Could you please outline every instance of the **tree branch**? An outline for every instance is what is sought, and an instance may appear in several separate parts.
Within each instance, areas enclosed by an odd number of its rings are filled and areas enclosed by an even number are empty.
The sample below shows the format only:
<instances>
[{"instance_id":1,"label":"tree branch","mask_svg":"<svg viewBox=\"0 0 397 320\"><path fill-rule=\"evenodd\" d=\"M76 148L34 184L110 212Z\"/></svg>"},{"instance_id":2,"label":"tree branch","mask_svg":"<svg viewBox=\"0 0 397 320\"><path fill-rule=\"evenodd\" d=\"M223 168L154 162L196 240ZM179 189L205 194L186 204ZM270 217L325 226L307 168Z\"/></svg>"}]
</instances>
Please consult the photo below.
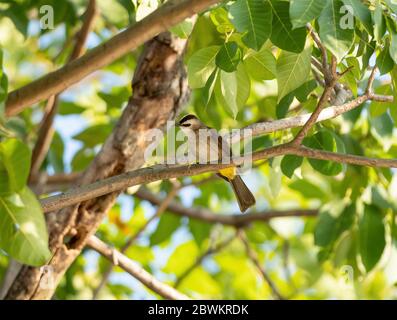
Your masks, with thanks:
<instances>
[{"instance_id":1,"label":"tree branch","mask_svg":"<svg viewBox=\"0 0 397 320\"><path fill-rule=\"evenodd\" d=\"M205 208L188 208L173 200L168 206L168 210L172 213L194 219L203 221L209 223L217 223L230 226L238 227L242 227L256 221L266 222L274 218L291 217L313 217L318 214L318 210L313 209L291 210L268 210L260 212L247 213L243 215L241 213L231 214L223 214L215 213ZM146 189L141 187L134 195L140 199L148 201L154 205L158 205L162 203L163 199L155 195Z\"/></svg>"},{"instance_id":2,"label":"tree branch","mask_svg":"<svg viewBox=\"0 0 397 320\"><path fill-rule=\"evenodd\" d=\"M166 299L175 300L190 300L190 298L168 285L161 282L137 264L123 254L116 250L112 248L95 236L92 236L88 239L87 244L88 246L99 253L113 263L117 265L127 272L142 283L147 287Z\"/></svg>"},{"instance_id":3,"label":"tree branch","mask_svg":"<svg viewBox=\"0 0 397 320\"><path fill-rule=\"evenodd\" d=\"M319 49L320 49L321 53L322 61L321 65L317 65L317 66L321 72L322 71L325 77L328 78L329 70L327 59L327 51L325 47L322 43L318 35L310 24L307 24L307 28L309 31L309 33Z\"/></svg>"},{"instance_id":4,"label":"tree branch","mask_svg":"<svg viewBox=\"0 0 397 320\"><path fill-rule=\"evenodd\" d=\"M167 196L162 202L159 206L155 214L149 218L143 226L132 236L128 240L121 249L120 251L123 255L133 243L139 238L142 233L146 230L150 223L160 216L168 207L170 203L174 198L180 189L180 184L176 182L174 186ZM92 299L96 300L101 290L105 286L112 271L114 264L110 264L107 268L103 273L102 279L100 283L94 291Z\"/></svg>"},{"instance_id":5,"label":"tree branch","mask_svg":"<svg viewBox=\"0 0 397 320\"><path fill-rule=\"evenodd\" d=\"M242 165L245 161L250 162L289 154L302 156L317 159L334 161L340 163L378 167L397 168L397 159L384 159L368 158L360 156L334 153L320 150L310 149L306 147L297 147L286 144L277 146L272 147L241 157L234 157L229 164L220 164L222 163L210 164L178 165L157 165L128 172L108 178L89 184L71 189L63 193L45 198L40 201L44 212L49 212L57 210L88 200L112 193L121 191L132 186L150 183L155 181L196 175L208 172L215 172L229 167Z\"/></svg>"},{"instance_id":6,"label":"tree branch","mask_svg":"<svg viewBox=\"0 0 397 320\"><path fill-rule=\"evenodd\" d=\"M80 57L84 53L85 45L89 35L93 28L95 20L99 12L99 10L96 5L96 0L89 0L87 8L84 14L84 20L81 28L76 35L75 44L72 52L70 56L69 61L70 62Z\"/></svg>"},{"instance_id":7,"label":"tree branch","mask_svg":"<svg viewBox=\"0 0 397 320\"><path fill-rule=\"evenodd\" d=\"M34 81L27 85L9 93L6 103L6 116L10 117L19 113L27 107L42 100L47 99L51 96L63 91L67 88L81 80L93 72L111 63L154 37L160 33L165 31L189 17L204 10L215 3L219 2L219 0L173 0L168 2L140 21L136 23L112 38L93 49L84 55L61 68L44 76L39 79Z\"/></svg>"},{"instance_id":8,"label":"tree branch","mask_svg":"<svg viewBox=\"0 0 397 320\"><path fill-rule=\"evenodd\" d=\"M312 114L307 114L271 121L256 123L248 126L242 129L252 130L252 135L255 136L293 128L301 127L308 121ZM394 100L393 96L388 96L373 94L366 94L361 96L360 96L353 100L341 105L328 107L322 110L316 120L317 123L335 118L342 114L350 111L368 101L391 102ZM231 137L234 142L238 135L241 139L241 136L237 132Z\"/></svg>"},{"instance_id":9,"label":"tree branch","mask_svg":"<svg viewBox=\"0 0 397 320\"><path fill-rule=\"evenodd\" d=\"M45 113L40 126L38 137L32 152L31 167L29 180L31 180L33 176L37 175L50 147L55 131L53 127L53 122L58 109L59 94L49 97L45 111ZM81 56L83 52L87 38L94 25L95 19L99 12L96 5L96 0L90 0L84 15L84 20L81 28L76 35L76 41L72 52L69 58L69 62L70 62Z\"/></svg>"},{"instance_id":10,"label":"tree branch","mask_svg":"<svg viewBox=\"0 0 397 320\"><path fill-rule=\"evenodd\" d=\"M326 86L314 112L312 113L307 121L295 137L291 143L291 145L296 146L297 146L301 145L302 141L309 131L317 121L320 114L322 110L327 103L330 98L333 91L333 88L336 82L332 82L328 85L326 81Z\"/></svg>"}]
</instances>

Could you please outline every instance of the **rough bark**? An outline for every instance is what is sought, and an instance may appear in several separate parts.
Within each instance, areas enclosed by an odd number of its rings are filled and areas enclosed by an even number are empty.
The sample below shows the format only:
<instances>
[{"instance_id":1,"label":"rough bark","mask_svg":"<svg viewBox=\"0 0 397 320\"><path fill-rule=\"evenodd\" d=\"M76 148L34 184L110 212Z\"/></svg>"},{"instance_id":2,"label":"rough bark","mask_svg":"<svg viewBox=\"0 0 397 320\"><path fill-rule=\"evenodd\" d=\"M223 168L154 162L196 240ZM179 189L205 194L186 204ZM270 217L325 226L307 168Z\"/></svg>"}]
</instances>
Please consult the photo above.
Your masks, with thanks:
<instances>
[{"instance_id":1,"label":"rough bark","mask_svg":"<svg viewBox=\"0 0 397 320\"><path fill-rule=\"evenodd\" d=\"M92 163L79 180L79 184L87 184L131 170L139 168L144 164L144 151L149 142L142 138L145 132L153 128L164 129L167 121L175 117L188 98L189 93L183 61L183 55L187 40L178 39L165 32L147 43L139 61L132 83L133 94L114 130ZM56 287L65 272L84 247L88 238L94 234L107 212L114 204L119 193L115 192L47 215L47 223L50 236L50 246L53 256L48 265L52 270L52 274L55 286L50 288L40 285L46 276L42 269L26 266L22 268L7 294L6 299L50 299L53 295Z\"/></svg>"}]
</instances>

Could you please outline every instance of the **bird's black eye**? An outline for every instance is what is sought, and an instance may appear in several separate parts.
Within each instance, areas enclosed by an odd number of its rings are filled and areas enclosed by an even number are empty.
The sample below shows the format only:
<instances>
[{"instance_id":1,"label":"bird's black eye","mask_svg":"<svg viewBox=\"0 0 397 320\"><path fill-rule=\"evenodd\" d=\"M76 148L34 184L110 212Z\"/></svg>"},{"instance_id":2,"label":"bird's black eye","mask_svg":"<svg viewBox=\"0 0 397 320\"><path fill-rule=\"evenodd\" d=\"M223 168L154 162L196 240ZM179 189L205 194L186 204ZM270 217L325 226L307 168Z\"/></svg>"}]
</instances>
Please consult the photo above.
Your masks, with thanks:
<instances>
[{"instance_id":1,"label":"bird's black eye","mask_svg":"<svg viewBox=\"0 0 397 320\"><path fill-rule=\"evenodd\" d=\"M188 127L192 125L189 123L185 123L187 124L181 124L181 126L186 127Z\"/></svg>"}]
</instances>

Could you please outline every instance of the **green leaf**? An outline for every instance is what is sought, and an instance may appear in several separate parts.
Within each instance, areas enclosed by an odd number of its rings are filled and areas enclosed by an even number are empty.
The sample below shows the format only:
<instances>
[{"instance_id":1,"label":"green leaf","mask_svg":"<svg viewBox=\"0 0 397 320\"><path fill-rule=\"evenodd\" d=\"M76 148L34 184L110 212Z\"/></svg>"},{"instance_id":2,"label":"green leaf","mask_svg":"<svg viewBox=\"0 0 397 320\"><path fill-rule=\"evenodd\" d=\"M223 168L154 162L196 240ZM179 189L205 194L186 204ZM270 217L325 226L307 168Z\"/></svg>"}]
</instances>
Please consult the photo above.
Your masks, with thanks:
<instances>
[{"instance_id":1,"label":"green leaf","mask_svg":"<svg viewBox=\"0 0 397 320\"><path fill-rule=\"evenodd\" d=\"M305 198L312 199L324 199L326 196L322 189L321 190L318 186L311 182L306 180L301 179L299 180L293 181L289 186L289 188L298 192L302 194Z\"/></svg>"},{"instance_id":2,"label":"green leaf","mask_svg":"<svg viewBox=\"0 0 397 320\"><path fill-rule=\"evenodd\" d=\"M194 53L190 59L187 66L188 74L188 80L189 84L192 89L204 87L208 79L216 68L215 58L220 48L219 46L212 46L210 47L204 48Z\"/></svg>"},{"instance_id":3,"label":"green leaf","mask_svg":"<svg viewBox=\"0 0 397 320\"><path fill-rule=\"evenodd\" d=\"M353 77L357 80L359 80L362 78L360 64L357 58L355 57L348 57L349 58L346 58L347 65L351 68L350 72L355 76Z\"/></svg>"},{"instance_id":4,"label":"green leaf","mask_svg":"<svg viewBox=\"0 0 397 320\"><path fill-rule=\"evenodd\" d=\"M314 135L309 137L306 137L303 142L304 145L310 148L329 151L334 152L344 153L343 147L338 145L337 139L335 137L330 131L326 130L321 130ZM332 176L336 175L342 172L343 168L342 164L330 161L313 159L308 159L311 166L316 170L325 175Z\"/></svg>"},{"instance_id":5,"label":"green leaf","mask_svg":"<svg viewBox=\"0 0 397 320\"><path fill-rule=\"evenodd\" d=\"M361 0L342 0L343 2L346 6L350 6L353 10L354 17L357 17L363 25L367 33L371 35L373 33L373 29L371 13L368 7L361 2Z\"/></svg>"},{"instance_id":6,"label":"green leaf","mask_svg":"<svg viewBox=\"0 0 397 320\"><path fill-rule=\"evenodd\" d=\"M126 252L125 251L126 256L135 261L136 261L145 266L147 266L152 262L155 257L152 248L145 246L134 245L130 247L129 247Z\"/></svg>"},{"instance_id":7,"label":"green leaf","mask_svg":"<svg viewBox=\"0 0 397 320\"><path fill-rule=\"evenodd\" d=\"M86 147L94 147L97 145L102 144L111 133L112 132L112 128L111 124L97 124L99 125L95 125L88 127L81 132L74 136L72 138L80 141L84 143Z\"/></svg>"},{"instance_id":8,"label":"green leaf","mask_svg":"<svg viewBox=\"0 0 397 320\"><path fill-rule=\"evenodd\" d=\"M200 246L201 246L205 240L209 238L211 230L214 226L210 223L206 223L198 220L190 219L189 222L189 229L192 234L194 239L199 247Z\"/></svg>"},{"instance_id":9,"label":"green leaf","mask_svg":"<svg viewBox=\"0 0 397 320\"><path fill-rule=\"evenodd\" d=\"M182 22L171 28L170 29L171 32L180 38L185 39L187 39L190 35L193 29L194 25L191 19L187 19Z\"/></svg>"},{"instance_id":10,"label":"green leaf","mask_svg":"<svg viewBox=\"0 0 397 320\"><path fill-rule=\"evenodd\" d=\"M207 106L212 96L217 80L219 72L218 73L219 69L215 69L211 75L208 79L206 84L205 85L204 89L204 93L203 97L205 102L206 107Z\"/></svg>"},{"instance_id":11,"label":"green leaf","mask_svg":"<svg viewBox=\"0 0 397 320\"><path fill-rule=\"evenodd\" d=\"M237 94L236 101L238 109L240 109L244 106L250 95L251 85L250 79L244 65L243 64L239 64L237 68L236 74L237 84Z\"/></svg>"},{"instance_id":12,"label":"green leaf","mask_svg":"<svg viewBox=\"0 0 397 320\"><path fill-rule=\"evenodd\" d=\"M374 205L380 208L380 209L384 209L386 210L392 207L391 203L388 200L388 195L385 189L384 189L379 186L371 186L366 189L363 193L362 198L364 202L370 205Z\"/></svg>"},{"instance_id":13,"label":"green leaf","mask_svg":"<svg viewBox=\"0 0 397 320\"><path fill-rule=\"evenodd\" d=\"M391 37L391 41L389 49L390 56L397 65L397 34L396 30L392 27L391 28L390 23L388 23L388 29Z\"/></svg>"},{"instance_id":14,"label":"green leaf","mask_svg":"<svg viewBox=\"0 0 397 320\"><path fill-rule=\"evenodd\" d=\"M258 52L250 51L243 62L248 72L252 78L258 81L271 80L275 78L277 73L276 68L276 60L272 52L268 49L263 49Z\"/></svg>"},{"instance_id":15,"label":"green leaf","mask_svg":"<svg viewBox=\"0 0 397 320\"><path fill-rule=\"evenodd\" d=\"M302 165L303 159L303 158L298 156L292 155L285 155L281 163L281 169L284 175L290 178L292 177L296 169Z\"/></svg>"},{"instance_id":16,"label":"green leaf","mask_svg":"<svg viewBox=\"0 0 397 320\"><path fill-rule=\"evenodd\" d=\"M254 243L261 244L273 238L277 235L276 231L268 224L259 223L257 222L253 222L246 230L246 234L249 241Z\"/></svg>"},{"instance_id":17,"label":"green leaf","mask_svg":"<svg viewBox=\"0 0 397 320\"><path fill-rule=\"evenodd\" d=\"M67 101L62 101L59 103L58 112L61 115L80 114L85 111L87 109L73 102Z\"/></svg>"},{"instance_id":18,"label":"green leaf","mask_svg":"<svg viewBox=\"0 0 397 320\"><path fill-rule=\"evenodd\" d=\"M226 109L232 116L234 118L236 117L238 112L237 97L237 77L235 72L231 73L220 71L220 95L218 91L217 98L224 101L224 105Z\"/></svg>"},{"instance_id":19,"label":"green leaf","mask_svg":"<svg viewBox=\"0 0 397 320\"><path fill-rule=\"evenodd\" d=\"M280 119L285 118L289 110L289 108L292 103L294 99L295 93L294 95L295 91L293 91L281 99L276 106L276 113L277 119Z\"/></svg>"},{"instance_id":20,"label":"green leaf","mask_svg":"<svg viewBox=\"0 0 397 320\"><path fill-rule=\"evenodd\" d=\"M363 263L367 272L371 271L380 259L383 253L386 244L385 235L385 226L383 220L384 218L382 214L376 207L372 206L365 206L363 215L360 221L359 226L359 250L361 257Z\"/></svg>"},{"instance_id":21,"label":"green leaf","mask_svg":"<svg viewBox=\"0 0 397 320\"><path fill-rule=\"evenodd\" d=\"M294 94L298 101L302 103L307 101L310 93L317 88L317 82L314 80L310 80L306 82L294 91Z\"/></svg>"},{"instance_id":22,"label":"green leaf","mask_svg":"<svg viewBox=\"0 0 397 320\"><path fill-rule=\"evenodd\" d=\"M10 179L8 175L7 171L2 161L1 154L0 157L0 196L7 195L10 193Z\"/></svg>"},{"instance_id":23,"label":"green leaf","mask_svg":"<svg viewBox=\"0 0 397 320\"><path fill-rule=\"evenodd\" d=\"M0 247L9 254L16 260L22 263L34 266L40 266L45 264L49 259L51 254L48 248L48 236L44 216L40 205L33 193L26 187L11 197L0 197Z\"/></svg>"},{"instance_id":24,"label":"green leaf","mask_svg":"<svg viewBox=\"0 0 397 320\"><path fill-rule=\"evenodd\" d=\"M5 102L7 97L8 89L8 79L6 74L3 69L3 52L0 46L0 125L3 120L4 120L5 108Z\"/></svg>"},{"instance_id":25,"label":"green leaf","mask_svg":"<svg viewBox=\"0 0 397 320\"><path fill-rule=\"evenodd\" d=\"M307 48L299 54L285 51L282 51L277 61L277 72L278 94L278 102L280 102L282 98L305 83L310 74L311 64L310 60L311 58L311 48Z\"/></svg>"},{"instance_id":26,"label":"green leaf","mask_svg":"<svg viewBox=\"0 0 397 320\"><path fill-rule=\"evenodd\" d=\"M243 43L249 47L258 51L269 37L270 37L272 25L272 16L268 0L238 0L230 6L229 12L231 16L231 21L239 32L244 34L242 38Z\"/></svg>"},{"instance_id":27,"label":"green leaf","mask_svg":"<svg viewBox=\"0 0 397 320\"><path fill-rule=\"evenodd\" d=\"M321 13L324 8L328 3L329 0L291 0L290 7L290 17L294 28L303 27L309 22L317 18Z\"/></svg>"},{"instance_id":28,"label":"green leaf","mask_svg":"<svg viewBox=\"0 0 397 320\"><path fill-rule=\"evenodd\" d=\"M374 34L375 40L379 43L381 43L383 37L386 31L386 25L385 20L383 16L383 11L381 3L380 5L380 0L377 0L373 16L374 26Z\"/></svg>"},{"instance_id":29,"label":"green leaf","mask_svg":"<svg viewBox=\"0 0 397 320\"><path fill-rule=\"evenodd\" d=\"M281 1L275 1L273 0L268 2L272 7L273 18L271 40L273 44L282 49L285 50L296 53L300 53L304 48L306 40L306 27L301 28L293 29L290 19L289 12L289 2Z\"/></svg>"},{"instance_id":30,"label":"green leaf","mask_svg":"<svg viewBox=\"0 0 397 320\"><path fill-rule=\"evenodd\" d=\"M105 102L107 106L107 109L115 108L120 110L127 101L130 96L130 91L124 86L120 87L113 87L111 92L109 93L103 92L99 92L98 95Z\"/></svg>"},{"instance_id":31,"label":"green leaf","mask_svg":"<svg viewBox=\"0 0 397 320\"><path fill-rule=\"evenodd\" d=\"M14 24L17 30L26 38L27 36L29 20L26 15L26 11L24 7L20 5L16 4L14 4L2 12L2 15L6 16L10 18Z\"/></svg>"},{"instance_id":32,"label":"green leaf","mask_svg":"<svg viewBox=\"0 0 397 320\"><path fill-rule=\"evenodd\" d=\"M64 155L65 148L64 143L61 137L58 132L55 132L53 138L47 158L48 160L55 172L59 173L60 172L65 172L64 161L63 157ZM81 170L76 170L79 171Z\"/></svg>"},{"instance_id":33,"label":"green leaf","mask_svg":"<svg viewBox=\"0 0 397 320\"><path fill-rule=\"evenodd\" d=\"M389 114L385 112L379 116L370 119L371 126L372 132L378 135L380 141L385 138L391 138L393 133L394 125L393 119L391 118Z\"/></svg>"},{"instance_id":34,"label":"green leaf","mask_svg":"<svg viewBox=\"0 0 397 320\"><path fill-rule=\"evenodd\" d=\"M321 211L318 222L317 222L314 234L315 244L322 247L333 246L335 242L344 231L349 229L352 226L356 212L356 206L352 204L346 207L344 203L339 201L340 202L332 202L328 205Z\"/></svg>"},{"instance_id":35,"label":"green leaf","mask_svg":"<svg viewBox=\"0 0 397 320\"><path fill-rule=\"evenodd\" d=\"M386 3L389 8L395 13L397 13L397 2L396 4L395 0L385 0Z\"/></svg>"},{"instance_id":36,"label":"green leaf","mask_svg":"<svg viewBox=\"0 0 397 320\"><path fill-rule=\"evenodd\" d=\"M381 115L386 112L389 108L393 110L394 106L393 102L389 103L374 101L370 104L369 108L370 114L372 117L376 117ZM376 88L375 91L376 94L389 95L393 95L393 87L388 84L384 85L382 85Z\"/></svg>"},{"instance_id":37,"label":"green leaf","mask_svg":"<svg viewBox=\"0 0 397 320\"><path fill-rule=\"evenodd\" d=\"M342 63L338 66L340 66L340 72L345 72L343 77L341 80L341 82L347 85L347 86L351 91L354 96L358 96L358 87L357 83L358 83L357 79L355 77L352 69L348 70L348 67L344 66L346 65ZM344 94L341 96L337 96L333 103L336 105L340 105L343 104L346 100L346 95Z\"/></svg>"},{"instance_id":38,"label":"green leaf","mask_svg":"<svg viewBox=\"0 0 397 320\"><path fill-rule=\"evenodd\" d=\"M71 164L72 166L72 170L76 172L82 171L86 169L90 164L93 160L95 156L95 152L91 149L83 148L77 152L74 156Z\"/></svg>"},{"instance_id":39,"label":"green leaf","mask_svg":"<svg viewBox=\"0 0 397 320\"><path fill-rule=\"evenodd\" d=\"M382 75L388 73L392 70L394 66L394 62L390 55L389 50L389 46L390 47L389 43L387 42L384 48L382 49L377 57L376 64L378 67L381 74Z\"/></svg>"},{"instance_id":40,"label":"green leaf","mask_svg":"<svg viewBox=\"0 0 397 320\"><path fill-rule=\"evenodd\" d=\"M237 67L239 64L242 58L242 54L240 49L237 43L235 42L226 42L221 48L216 56L215 61L217 66L221 69L227 72L232 72L236 71Z\"/></svg>"},{"instance_id":41,"label":"green leaf","mask_svg":"<svg viewBox=\"0 0 397 320\"><path fill-rule=\"evenodd\" d=\"M234 31L235 28L231 22L228 17L228 12L225 8L221 7L219 7L210 11L210 15L209 15L211 20L216 27L216 30L220 33L225 34L229 34Z\"/></svg>"},{"instance_id":42,"label":"green leaf","mask_svg":"<svg viewBox=\"0 0 397 320\"><path fill-rule=\"evenodd\" d=\"M362 68L361 73L365 74L364 73L366 70L370 62L371 57L372 57L374 52L375 52L376 43L377 42L373 41L365 44L365 49L362 58Z\"/></svg>"},{"instance_id":43,"label":"green leaf","mask_svg":"<svg viewBox=\"0 0 397 320\"><path fill-rule=\"evenodd\" d=\"M322 41L328 50L334 54L338 61L341 61L344 56L348 53L353 43L354 37L354 17L349 14L351 13L340 12L343 4L340 0L335 0L330 2L328 6L326 6L319 18L318 23L320 27L320 32L319 34ZM353 19L353 28L349 25L350 19ZM344 30L341 25L345 28Z\"/></svg>"},{"instance_id":44,"label":"green leaf","mask_svg":"<svg viewBox=\"0 0 397 320\"><path fill-rule=\"evenodd\" d=\"M150 244L151 246L160 244L170 238L173 233L179 228L181 222L181 218L178 216L166 213L161 216L158 225L155 231L150 237Z\"/></svg>"},{"instance_id":45,"label":"green leaf","mask_svg":"<svg viewBox=\"0 0 397 320\"><path fill-rule=\"evenodd\" d=\"M170 257L163 271L168 273L172 273L178 275L180 275L194 264L199 254L199 249L194 241L188 241L190 242L183 243L177 247Z\"/></svg>"},{"instance_id":46,"label":"green leaf","mask_svg":"<svg viewBox=\"0 0 397 320\"><path fill-rule=\"evenodd\" d=\"M0 157L7 172L8 176L9 186L9 191L19 191L26 185L29 174L30 168L31 152L27 145L17 139L11 138L13 139L7 139L0 143Z\"/></svg>"}]
</instances>

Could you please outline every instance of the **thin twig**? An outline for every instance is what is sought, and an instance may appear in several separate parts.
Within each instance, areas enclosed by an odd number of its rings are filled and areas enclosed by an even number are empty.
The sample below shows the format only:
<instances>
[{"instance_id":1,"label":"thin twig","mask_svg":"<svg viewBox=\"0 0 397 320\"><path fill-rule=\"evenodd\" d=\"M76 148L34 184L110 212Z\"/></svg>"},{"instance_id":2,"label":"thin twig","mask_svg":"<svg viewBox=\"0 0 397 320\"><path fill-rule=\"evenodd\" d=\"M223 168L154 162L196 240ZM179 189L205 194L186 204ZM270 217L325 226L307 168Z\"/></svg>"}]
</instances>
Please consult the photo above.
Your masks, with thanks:
<instances>
[{"instance_id":1,"label":"thin twig","mask_svg":"<svg viewBox=\"0 0 397 320\"><path fill-rule=\"evenodd\" d=\"M267 121L253 124L241 129L251 131L252 136L256 136L294 128L301 127L313 116L313 112L309 114L302 115L271 121ZM393 96L388 96L373 94L369 95L365 94L351 101L348 102L341 105L327 107L321 111L316 121L316 123L332 119L342 114L350 111L368 101L389 102L393 102ZM234 141L242 137L238 132L232 136L231 140Z\"/></svg>"},{"instance_id":2,"label":"thin twig","mask_svg":"<svg viewBox=\"0 0 397 320\"><path fill-rule=\"evenodd\" d=\"M174 201L169 204L168 209L170 212L181 216L210 223L216 223L229 226L233 226L237 228L246 226L253 222L258 221L267 222L274 218L301 217L316 217L319 211L315 209L302 209L280 210L265 210L262 212L252 212L242 215L241 213L231 214L227 214L215 213L206 208L202 208L196 207L188 208L177 202ZM154 205L159 205L164 200L144 188L140 188L140 190L134 195L140 199L148 201Z\"/></svg>"},{"instance_id":3,"label":"thin twig","mask_svg":"<svg viewBox=\"0 0 397 320\"><path fill-rule=\"evenodd\" d=\"M257 255L250 245L243 230L240 230L239 235L239 237L243 243L245 247L248 256L253 263L256 267L262 276L264 281L268 284L271 289L272 293L275 298L279 300L283 300L285 299L281 294L276 286L262 265L259 261Z\"/></svg>"},{"instance_id":4,"label":"thin twig","mask_svg":"<svg viewBox=\"0 0 397 320\"><path fill-rule=\"evenodd\" d=\"M327 103L333 91L333 88L335 83L331 82L330 84L327 84L321 97L314 112L313 112L308 120L295 137L293 141L292 140L291 145L296 146L300 146L303 140L309 131L317 121L318 118L323 108Z\"/></svg>"},{"instance_id":5,"label":"thin twig","mask_svg":"<svg viewBox=\"0 0 397 320\"><path fill-rule=\"evenodd\" d=\"M322 62L322 72L323 70L325 76L328 77L329 73L329 69L327 59L327 51L325 47L322 43L318 35L310 24L307 24L307 28L312 38L321 52Z\"/></svg>"},{"instance_id":6,"label":"thin twig","mask_svg":"<svg viewBox=\"0 0 397 320\"><path fill-rule=\"evenodd\" d=\"M337 82L345 73L337 74L337 62L336 58L332 54L331 59L331 64L328 70L330 70L330 73L327 77L324 72L325 80L325 87L322 95L319 101L315 110L302 128L295 137L291 143L291 145L297 147L301 145L303 140L307 134L310 129L314 126L318 119L324 107L327 103L330 97ZM369 78L366 90L366 93L362 96L367 100L373 99L374 96L372 88L376 73L377 69L378 68L374 67ZM312 32L312 36L316 33ZM346 71L350 71L349 67ZM336 90L340 90L340 88L336 88Z\"/></svg>"},{"instance_id":7,"label":"thin twig","mask_svg":"<svg viewBox=\"0 0 397 320\"><path fill-rule=\"evenodd\" d=\"M37 140L32 152L30 176L30 181L39 171L41 166L44 161L50 147L55 131L53 127L53 122L58 109L59 94L50 97L47 102L44 116L40 125ZM96 4L96 0L90 0L84 15L84 20L81 28L76 36L76 41L72 52L69 58L68 62L75 60L83 54L86 41L94 25L95 19L98 15L98 10Z\"/></svg>"},{"instance_id":8,"label":"thin twig","mask_svg":"<svg viewBox=\"0 0 397 320\"><path fill-rule=\"evenodd\" d=\"M375 66L374 68L373 66L371 73L369 77L367 86L366 90L366 94L369 96L373 95L373 85L375 78L376 74L378 70L377 66Z\"/></svg>"},{"instance_id":9,"label":"thin twig","mask_svg":"<svg viewBox=\"0 0 397 320\"><path fill-rule=\"evenodd\" d=\"M291 145L297 147L301 145L303 140L309 131L315 124L321 112L330 99L338 79L336 72L336 59L332 54L331 59L331 66L328 65L327 58L327 51L325 47L322 43L318 35L311 26L310 24L306 24L312 38L320 50L322 58L322 71L324 75L325 84L323 93L319 101L315 110L301 129L295 137L291 143Z\"/></svg>"},{"instance_id":10,"label":"thin twig","mask_svg":"<svg viewBox=\"0 0 397 320\"><path fill-rule=\"evenodd\" d=\"M138 280L147 287L162 297L166 299L175 300L190 300L190 298L168 285L159 281L152 275L145 270L136 263L118 251L112 248L95 236L91 236L88 240L87 245L91 248L99 253L110 261L116 264L121 268Z\"/></svg>"},{"instance_id":11,"label":"thin twig","mask_svg":"<svg viewBox=\"0 0 397 320\"><path fill-rule=\"evenodd\" d=\"M181 186L180 186L179 182L175 181L172 189L164 200L159 206L155 214L149 218L141 228L132 236L131 236L120 250L123 255L131 246L141 235L145 231L152 221L158 218L168 207L170 203L175 197ZM92 300L96 300L99 294L102 289L106 284L111 274L114 264L111 263L104 272L100 284L94 289Z\"/></svg>"}]
</instances>

